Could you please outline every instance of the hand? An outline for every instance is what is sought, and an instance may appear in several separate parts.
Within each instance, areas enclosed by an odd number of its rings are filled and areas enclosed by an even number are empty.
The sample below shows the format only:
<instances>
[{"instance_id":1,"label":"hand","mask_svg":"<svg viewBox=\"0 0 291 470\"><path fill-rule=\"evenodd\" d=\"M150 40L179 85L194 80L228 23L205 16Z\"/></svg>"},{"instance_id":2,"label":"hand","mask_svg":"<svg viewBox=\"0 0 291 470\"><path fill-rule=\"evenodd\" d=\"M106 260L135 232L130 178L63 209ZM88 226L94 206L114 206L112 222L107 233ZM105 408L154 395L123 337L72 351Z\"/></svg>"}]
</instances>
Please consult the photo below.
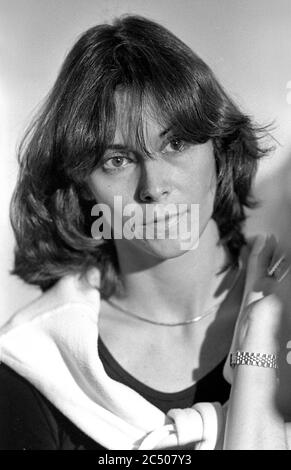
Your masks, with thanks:
<instances>
[{"instance_id":1,"label":"hand","mask_svg":"<svg viewBox=\"0 0 291 470\"><path fill-rule=\"evenodd\" d=\"M247 294L244 310L238 323L236 339L236 349L252 352L273 353L279 350L280 344L279 334L282 321L283 306L280 296L277 295L278 283L275 277L269 276L268 270L276 261L282 257L282 254L275 238L272 236L266 239L263 246L261 242L255 251L249 267L252 271L254 281L251 291ZM284 284L288 282L288 278L284 278Z\"/></svg>"},{"instance_id":2,"label":"hand","mask_svg":"<svg viewBox=\"0 0 291 470\"><path fill-rule=\"evenodd\" d=\"M275 276L270 276L269 269L282 255L274 237L270 237L265 240L260 239L252 251L252 257L249 261L246 282L246 295L244 307L240 313L231 349L232 352L237 350L250 352L268 354L283 351L283 355L279 354L279 369L272 369L253 366L230 368L228 360L225 366L224 373L226 379L233 385L229 403L225 444L226 449L244 448L248 449L267 448L286 449L286 428L284 422L290 421L291 415L291 405L290 400L291 380L290 365L288 370L284 352L285 346L284 335L291 331L285 325L290 324L291 298L291 272L280 282L281 273L277 271Z\"/></svg>"},{"instance_id":3,"label":"hand","mask_svg":"<svg viewBox=\"0 0 291 470\"><path fill-rule=\"evenodd\" d=\"M256 238L248 260L246 277L244 298L242 303L242 307L237 322L230 351L231 352L238 350L248 350L248 352L254 352L271 353L277 350L278 346L278 341L277 332L282 319L282 312L280 300L276 297L275 293L278 283L268 275L268 269L281 255L278 245L274 237L260 236ZM233 370L229 367L229 357L224 368L224 376L231 384L233 377Z\"/></svg>"},{"instance_id":4,"label":"hand","mask_svg":"<svg viewBox=\"0 0 291 470\"><path fill-rule=\"evenodd\" d=\"M291 354L289 353L291 348L291 270L287 270L291 263L291 254L285 253L285 262L281 264L281 272L279 272L279 280L286 271L286 276L279 282L273 277L268 276L268 266L272 264L283 255L274 238L266 240L266 244L257 257L257 280L251 293L247 296L245 309L239 323L236 338L236 349L243 351L267 353L279 353L278 366L279 364L278 375L279 381L276 396L277 407L281 414L289 423L291 420L291 403L290 399L291 381Z\"/></svg>"}]
</instances>

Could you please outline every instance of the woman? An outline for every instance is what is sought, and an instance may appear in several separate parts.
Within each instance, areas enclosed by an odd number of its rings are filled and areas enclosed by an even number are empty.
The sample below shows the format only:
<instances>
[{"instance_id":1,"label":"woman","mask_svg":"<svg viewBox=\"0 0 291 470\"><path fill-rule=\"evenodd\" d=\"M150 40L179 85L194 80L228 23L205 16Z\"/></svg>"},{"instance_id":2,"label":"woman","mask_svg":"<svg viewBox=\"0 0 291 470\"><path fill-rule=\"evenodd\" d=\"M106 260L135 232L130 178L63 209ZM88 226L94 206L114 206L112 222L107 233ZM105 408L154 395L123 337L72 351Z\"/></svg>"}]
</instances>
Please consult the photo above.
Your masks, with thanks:
<instances>
[{"instance_id":1,"label":"woman","mask_svg":"<svg viewBox=\"0 0 291 470\"><path fill-rule=\"evenodd\" d=\"M160 25L141 17L127 16L109 25L96 26L83 34L66 59L51 93L30 130L20 151L20 173L11 208L11 218L16 237L14 274L42 289L42 295L22 310L3 328L0 342L2 359L1 448L59 449L250 448L287 448L284 420L272 406L273 392L276 382L276 356L267 368L242 366L238 360L231 380L226 359L234 347L242 351L274 353L275 342L272 328L266 330L260 343L255 333L261 316L257 315L244 335L244 326L249 317L243 308L254 280L264 278L265 261L271 262L273 242L268 239L257 271L249 268L263 248L261 239L247 243L242 231L246 207L252 207L251 186L258 159L267 152L259 147L260 130L234 104L219 84L208 66L181 41ZM263 408L268 425L253 410L253 386L266 381L255 409ZM226 377L233 382L229 404L230 385L223 376L224 364ZM245 426L250 426L253 432L237 433ZM141 219L131 217L132 211L141 214ZM116 197L120 198L121 206L116 207Z\"/></svg>"}]
</instances>

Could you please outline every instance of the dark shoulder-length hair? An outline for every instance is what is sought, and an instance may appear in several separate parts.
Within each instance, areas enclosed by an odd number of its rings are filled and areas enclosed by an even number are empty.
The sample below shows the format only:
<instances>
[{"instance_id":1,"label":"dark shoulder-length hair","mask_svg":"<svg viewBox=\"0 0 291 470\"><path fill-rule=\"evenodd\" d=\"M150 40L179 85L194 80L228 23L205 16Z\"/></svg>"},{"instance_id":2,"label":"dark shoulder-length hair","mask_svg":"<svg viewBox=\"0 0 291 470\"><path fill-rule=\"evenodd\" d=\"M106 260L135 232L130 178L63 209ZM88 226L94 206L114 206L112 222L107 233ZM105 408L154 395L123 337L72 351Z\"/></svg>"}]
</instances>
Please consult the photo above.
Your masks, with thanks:
<instances>
[{"instance_id":1,"label":"dark shoulder-length hair","mask_svg":"<svg viewBox=\"0 0 291 470\"><path fill-rule=\"evenodd\" d=\"M187 46L168 30L153 21L137 16L124 16L109 24L99 25L90 29L81 36L66 58L55 83L42 108L21 143L19 154L19 176L11 203L10 216L16 239L14 268L11 272L31 284L37 285L44 291L65 275L72 272L85 273L92 265L101 269L101 296L108 297L114 292L119 282L119 268L114 242L110 240L97 241L92 238L90 228L92 224L91 209L96 200L91 200L85 182L96 167L106 148L113 140L116 121L114 91L122 89L131 97L132 123L139 144L143 146L142 125L142 111L145 103L151 103L158 119L178 137L190 143L204 143L213 140L218 180L213 216L218 225L221 241L228 247L233 263L237 263L240 251L245 242L242 230L246 216L245 209L254 205L251 190L252 181L257 168L258 159L266 153L259 144L261 130L252 123L250 117L241 112L223 89L208 66Z\"/></svg>"}]
</instances>

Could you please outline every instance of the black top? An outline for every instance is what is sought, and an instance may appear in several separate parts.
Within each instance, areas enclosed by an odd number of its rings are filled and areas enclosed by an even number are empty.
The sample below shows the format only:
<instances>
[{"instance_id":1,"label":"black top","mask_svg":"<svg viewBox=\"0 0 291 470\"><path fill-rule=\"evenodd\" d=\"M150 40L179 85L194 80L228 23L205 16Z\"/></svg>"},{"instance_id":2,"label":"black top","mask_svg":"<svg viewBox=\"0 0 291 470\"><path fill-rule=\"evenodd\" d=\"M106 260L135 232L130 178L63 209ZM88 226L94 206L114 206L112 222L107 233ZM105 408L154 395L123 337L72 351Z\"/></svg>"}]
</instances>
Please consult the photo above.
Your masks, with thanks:
<instances>
[{"instance_id":1,"label":"black top","mask_svg":"<svg viewBox=\"0 0 291 470\"><path fill-rule=\"evenodd\" d=\"M0 364L0 450L7 450L95 450L104 448L82 432L58 410L37 390L27 381L4 364ZM108 376L128 386L137 392L154 405L166 413L172 408L184 408L189 407L198 402L204 401L225 403L228 399L230 391L230 386L224 379L222 373L225 360L194 385L182 391L174 393L168 393L157 391L145 385L136 379L122 368L110 353L99 337L98 348L100 357Z\"/></svg>"}]
</instances>

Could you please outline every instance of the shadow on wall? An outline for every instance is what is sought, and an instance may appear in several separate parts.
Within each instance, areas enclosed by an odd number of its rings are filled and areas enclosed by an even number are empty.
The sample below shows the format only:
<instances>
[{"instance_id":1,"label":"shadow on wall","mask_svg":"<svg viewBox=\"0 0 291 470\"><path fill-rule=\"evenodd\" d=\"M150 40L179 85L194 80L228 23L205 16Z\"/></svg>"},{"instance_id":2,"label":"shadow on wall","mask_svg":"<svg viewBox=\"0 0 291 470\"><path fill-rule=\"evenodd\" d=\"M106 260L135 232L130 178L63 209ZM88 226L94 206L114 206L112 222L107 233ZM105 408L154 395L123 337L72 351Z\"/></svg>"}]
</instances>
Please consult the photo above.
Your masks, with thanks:
<instances>
[{"instance_id":1,"label":"shadow on wall","mask_svg":"<svg viewBox=\"0 0 291 470\"><path fill-rule=\"evenodd\" d=\"M290 147L289 156L284 164L261 183L257 185L254 192L256 197L261 201L260 207L250 212L246 227L248 234L254 234L263 232L272 233L281 241L286 251L291 254L291 149Z\"/></svg>"}]
</instances>

